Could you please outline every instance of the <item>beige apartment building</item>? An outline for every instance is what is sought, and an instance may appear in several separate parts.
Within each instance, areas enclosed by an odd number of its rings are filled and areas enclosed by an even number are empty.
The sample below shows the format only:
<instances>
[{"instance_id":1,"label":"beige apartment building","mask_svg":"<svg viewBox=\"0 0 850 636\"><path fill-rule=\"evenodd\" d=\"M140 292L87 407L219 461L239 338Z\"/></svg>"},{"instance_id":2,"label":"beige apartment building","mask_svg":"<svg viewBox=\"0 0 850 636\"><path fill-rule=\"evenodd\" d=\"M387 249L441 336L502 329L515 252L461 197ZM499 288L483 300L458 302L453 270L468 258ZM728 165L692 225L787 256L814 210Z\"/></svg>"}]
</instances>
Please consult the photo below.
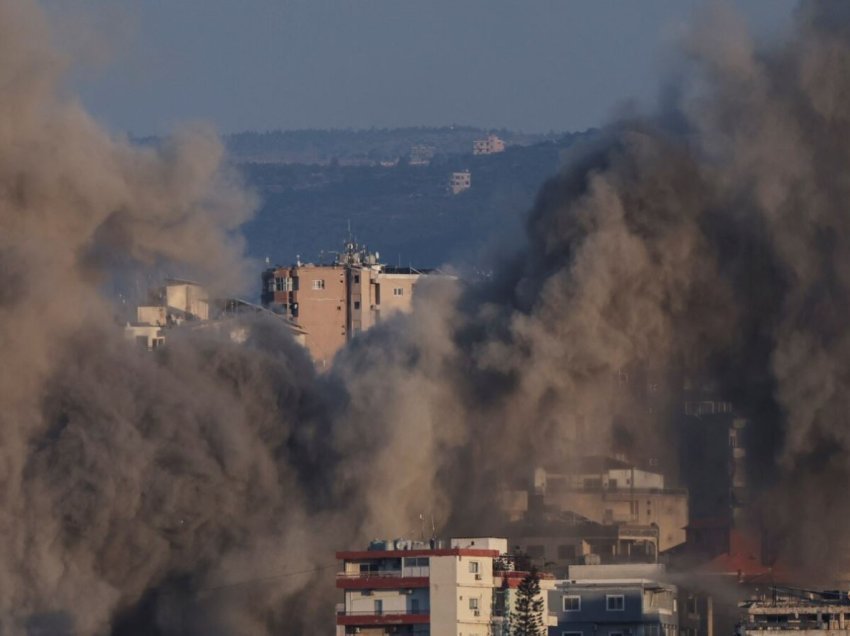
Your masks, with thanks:
<instances>
[{"instance_id":1,"label":"beige apartment building","mask_svg":"<svg viewBox=\"0 0 850 636\"><path fill-rule=\"evenodd\" d=\"M557 511L570 511L599 524L633 527L658 527L657 549L662 552L685 542L689 515L688 490L666 486L664 475L614 458L599 456L587 456L565 463L564 468L552 467L548 469L539 467L534 470L532 489L523 497L523 492L514 492L503 498L503 507L511 519L520 519L528 509L529 497L536 497L547 508Z\"/></svg>"},{"instance_id":2,"label":"beige apartment building","mask_svg":"<svg viewBox=\"0 0 850 636\"><path fill-rule=\"evenodd\" d=\"M471 172L467 170L452 173L449 184L449 188L453 195L457 195L471 187Z\"/></svg>"},{"instance_id":3,"label":"beige apartment building","mask_svg":"<svg viewBox=\"0 0 850 636\"><path fill-rule=\"evenodd\" d=\"M431 271L405 267L392 267L380 263L378 254L368 253L364 248L349 240L344 250L331 265L297 264L291 266L271 268L263 273L262 305L288 318L304 332L304 343L319 368L328 368L336 352L350 339L396 313L412 311L412 301L416 286L423 276L432 275Z\"/></svg>"},{"instance_id":4,"label":"beige apartment building","mask_svg":"<svg viewBox=\"0 0 850 636\"><path fill-rule=\"evenodd\" d=\"M486 155L499 153L505 151L505 143L501 138L491 133L487 138L473 141L473 155Z\"/></svg>"}]
</instances>

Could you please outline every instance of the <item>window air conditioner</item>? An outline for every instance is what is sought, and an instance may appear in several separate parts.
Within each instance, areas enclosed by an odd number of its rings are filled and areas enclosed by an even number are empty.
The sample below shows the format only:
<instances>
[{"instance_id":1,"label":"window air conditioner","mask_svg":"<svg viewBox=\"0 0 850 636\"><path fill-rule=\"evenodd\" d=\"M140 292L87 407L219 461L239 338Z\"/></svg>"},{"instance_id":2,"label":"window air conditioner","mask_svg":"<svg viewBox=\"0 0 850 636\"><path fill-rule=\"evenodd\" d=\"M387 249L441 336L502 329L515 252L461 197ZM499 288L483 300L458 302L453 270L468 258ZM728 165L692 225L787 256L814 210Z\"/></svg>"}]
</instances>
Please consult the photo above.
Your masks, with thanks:
<instances>
[{"instance_id":1,"label":"window air conditioner","mask_svg":"<svg viewBox=\"0 0 850 636\"><path fill-rule=\"evenodd\" d=\"M473 613L475 617L479 617L480 615L480 610L476 609Z\"/></svg>"},{"instance_id":2,"label":"window air conditioner","mask_svg":"<svg viewBox=\"0 0 850 636\"><path fill-rule=\"evenodd\" d=\"M475 574L475 580L480 581L482 580L482 575L480 574Z\"/></svg>"}]
</instances>

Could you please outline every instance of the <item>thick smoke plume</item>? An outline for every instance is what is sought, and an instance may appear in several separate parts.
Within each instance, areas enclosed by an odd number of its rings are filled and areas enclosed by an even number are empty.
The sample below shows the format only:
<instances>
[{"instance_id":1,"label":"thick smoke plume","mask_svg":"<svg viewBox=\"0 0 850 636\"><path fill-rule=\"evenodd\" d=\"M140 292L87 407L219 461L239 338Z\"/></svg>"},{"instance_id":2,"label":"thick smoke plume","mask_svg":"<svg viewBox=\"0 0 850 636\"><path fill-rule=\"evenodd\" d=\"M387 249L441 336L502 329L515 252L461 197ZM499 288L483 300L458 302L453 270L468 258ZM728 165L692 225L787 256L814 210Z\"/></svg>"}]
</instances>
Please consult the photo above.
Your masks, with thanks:
<instances>
[{"instance_id":1,"label":"thick smoke plume","mask_svg":"<svg viewBox=\"0 0 850 636\"><path fill-rule=\"evenodd\" d=\"M687 40L688 61L658 116L620 122L568 158L564 171L544 187L528 219L527 244L484 285L432 285L409 318L397 318L364 335L340 354L331 373L318 378L304 354L275 323L249 320L243 345L209 332L176 334L153 356L126 344L104 291L113 277L149 266L169 266L230 291L246 283L246 266L233 231L250 213L253 201L223 164L221 146L206 130L189 131L159 150L137 148L102 131L59 87L65 62L50 48L48 28L36 5L26 0L0 0L0 342L4 356L0 377L0 625L2 633L151 634L324 633L333 621L333 550L378 536L415 535L423 513L448 530L488 532L499 522L496 504L502 488L532 465L625 443L675 457L676 432L667 409L686 380L711 384L755 421L762 481L762 518L783 530L785 553L820 566L832 565L846 516L850 447L850 343L845 326L850 305L850 9L841 1L803 3L788 41L759 47L730 13L712 10ZM655 378L663 394L655 411L621 379L629 373Z\"/></svg>"}]
</instances>

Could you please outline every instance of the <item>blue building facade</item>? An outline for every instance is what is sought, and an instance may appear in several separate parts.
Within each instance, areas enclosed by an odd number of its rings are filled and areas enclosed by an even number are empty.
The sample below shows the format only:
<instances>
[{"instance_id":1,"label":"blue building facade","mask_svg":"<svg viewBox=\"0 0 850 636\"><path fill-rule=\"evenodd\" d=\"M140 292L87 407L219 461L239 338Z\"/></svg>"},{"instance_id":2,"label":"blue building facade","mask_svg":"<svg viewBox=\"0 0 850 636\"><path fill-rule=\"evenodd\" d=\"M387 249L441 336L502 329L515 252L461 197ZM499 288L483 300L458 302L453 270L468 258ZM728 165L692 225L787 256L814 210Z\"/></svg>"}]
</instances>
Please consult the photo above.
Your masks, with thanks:
<instances>
[{"instance_id":1,"label":"blue building facade","mask_svg":"<svg viewBox=\"0 0 850 636\"><path fill-rule=\"evenodd\" d=\"M648 579L583 579L558 581L548 595L548 615L557 619L557 626L550 626L548 632L549 636L678 636L677 590L675 586Z\"/></svg>"}]
</instances>

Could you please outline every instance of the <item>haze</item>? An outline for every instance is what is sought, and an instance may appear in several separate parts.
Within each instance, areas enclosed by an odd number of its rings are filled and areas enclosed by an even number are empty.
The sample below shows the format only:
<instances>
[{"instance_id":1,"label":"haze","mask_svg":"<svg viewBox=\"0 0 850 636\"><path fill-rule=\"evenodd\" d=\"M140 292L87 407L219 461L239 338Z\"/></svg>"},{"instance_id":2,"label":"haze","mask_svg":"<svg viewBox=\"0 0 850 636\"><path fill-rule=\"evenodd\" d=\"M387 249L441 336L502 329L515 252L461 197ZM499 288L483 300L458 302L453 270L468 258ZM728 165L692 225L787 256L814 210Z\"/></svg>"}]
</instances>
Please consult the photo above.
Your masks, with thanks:
<instances>
[{"instance_id":1,"label":"haze","mask_svg":"<svg viewBox=\"0 0 850 636\"><path fill-rule=\"evenodd\" d=\"M181 122L200 119L212 122L222 131L346 127L360 128L459 123L529 131L576 130L605 123L625 100L652 109L657 88L667 69L666 58L700 1L694 0L646 0L642 2L537 0L518 2L499 0L401 2L394 0L340 1L318 0L186 0L181 2L117 0L106 2L50 0L48 9L61 16L61 35L69 49L97 62L73 77L74 88L94 115L115 129L138 135L165 133ZM755 32L765 36L785 30L794 4L784 0L777 2L736 2Z\"/></svg>"}]
</instances>

